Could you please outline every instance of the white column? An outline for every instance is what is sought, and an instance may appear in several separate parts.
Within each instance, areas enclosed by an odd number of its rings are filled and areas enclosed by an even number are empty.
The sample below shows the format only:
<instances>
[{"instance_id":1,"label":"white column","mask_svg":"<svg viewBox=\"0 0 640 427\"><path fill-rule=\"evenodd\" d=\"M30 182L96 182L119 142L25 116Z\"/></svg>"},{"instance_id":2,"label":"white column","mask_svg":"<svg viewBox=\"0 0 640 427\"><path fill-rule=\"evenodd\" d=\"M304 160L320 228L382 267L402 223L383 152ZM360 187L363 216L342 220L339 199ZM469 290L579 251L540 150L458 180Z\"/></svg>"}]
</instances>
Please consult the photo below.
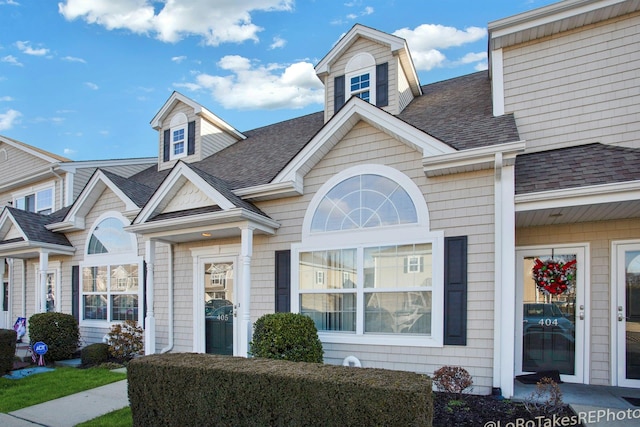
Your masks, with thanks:
<instances>
[{"instance_id":1,"label":"white column","mask_svg":"<svg viewBox=\"0 0 640 427\"><path fill-rule=\"evenodd\" d=\"M47 294L47 281L48 259L48 252L41 252L39 259L40 261L39 266L40 298L40 312L42 313L46 312Z\"/></svg>"},{"instance_id":2,"label":"white column","mask_svg":"<svg viewBox=\"0 0 640 427\"><path fill-rule=\"evenodd\" d=\"M155 327L154 302L154 269L156 244L154 240L145 241L146 278L146 289L145 298L147 310L145 320L144 337L145 353L147 355L155 353L156 332Z\"/></svg>"},{"instance_id":3,"label":"white column","mask_svg":"<svg viewBox=\"0 0 640 427\"><path fill-rule=\"evenodd\" d=\"M7 310L8 310L8 307L4 307L4 297L5 291L4 284L5 282L4 277L6 272L5 271L5 260L4 258L0 258L0 292L1 290L0 297L0 312ZM4 329L7 326L3 326Z\"/></svg>"},{"instance_id":4,"label":"white column","mask_svg":"<svg viewBox=\"0 0 640 427\"><path fill-rule=\"evenodd\" d=\"M247 226L241 229L241 252L240 256L241 268L241 301L240 310L241 314L239 344L239 356L248 357L249 345L251 339L252 331L250 305L251 293L251 261L253 246L253 228Z\"/></svg>"}]
</instances>

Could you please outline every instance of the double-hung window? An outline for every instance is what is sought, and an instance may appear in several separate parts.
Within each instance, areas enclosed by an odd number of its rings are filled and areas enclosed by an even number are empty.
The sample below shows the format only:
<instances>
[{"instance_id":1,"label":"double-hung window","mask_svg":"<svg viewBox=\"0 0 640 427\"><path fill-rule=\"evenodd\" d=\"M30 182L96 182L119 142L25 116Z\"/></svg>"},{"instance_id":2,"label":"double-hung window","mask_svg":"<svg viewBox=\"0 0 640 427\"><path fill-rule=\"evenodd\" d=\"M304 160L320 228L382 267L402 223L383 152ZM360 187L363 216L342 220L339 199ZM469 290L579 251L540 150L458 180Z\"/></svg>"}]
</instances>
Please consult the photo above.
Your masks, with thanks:
<instances>
[{"instance_id":1,"label":"double-hung window","mask_svg":"<svg viewBox=\"0 0 640 427\"><path fill-rule=\"evenodd\" d=\"M370 73L365 73L363 74L350 77L350 92L352 96L356 96L370 103L371 95Z\"/></svg>"},{"instance_id":2,"label":"double-hung window","mask_svg":"<svg viewBox=\"0 0 640 427\"><path fill-rule=\"evenodd\" d=\"M46 215L50 214L53 210L54 191L53 187L49 187L31 192L27 194L21 194L14 197L14 207L25 211L38 213Z\"/></svg>"},{"instance_id":3,"label":"double-hung window","mask_svg":"<svg viewBox=\"0 0 640 427\"><path fill-rule=\"evenodd\" d=\"M388 167L376 166L359 166L344 172L323 186L310 205L305 218L302 243L293 246L292 280L293 284L292 309L313 319L323 341L328 342L374 344L380 343L419 346L437 346L442 344L442 324L443 278L442 265L444 236L440 233L431 233L428 228L428 214L423 195L408 177Z\"/></svg>"},{"instance_id":4,"label":"double-hung window","mask_svg":"<svg viewBox=\"0 0 640 427\"><path fill-rule=\"evenodd\" d=\"M124 220L115 216L109 216L98 221L89 238L85 259L81 266L82 270L81 279L81 309L83 321L95 321L112 322L128 320L141 321L142 314L139 309L139 303L141 299L143 272L142 258L138 256L135 236L123 230Z\"/></svg>"},{"instance_id":5,"label":"double-hung window","mask_svg":"<svg viewBox=\"0 0 640 427\"><path fill-rule=\"evenodd\" d=\"M188 129L187 116L183 113L177 113L172 119L170 125L170 136L171 140L170 149L170 160L181 158L187 156L187 143Z\"/></svg>"}]
</instances>

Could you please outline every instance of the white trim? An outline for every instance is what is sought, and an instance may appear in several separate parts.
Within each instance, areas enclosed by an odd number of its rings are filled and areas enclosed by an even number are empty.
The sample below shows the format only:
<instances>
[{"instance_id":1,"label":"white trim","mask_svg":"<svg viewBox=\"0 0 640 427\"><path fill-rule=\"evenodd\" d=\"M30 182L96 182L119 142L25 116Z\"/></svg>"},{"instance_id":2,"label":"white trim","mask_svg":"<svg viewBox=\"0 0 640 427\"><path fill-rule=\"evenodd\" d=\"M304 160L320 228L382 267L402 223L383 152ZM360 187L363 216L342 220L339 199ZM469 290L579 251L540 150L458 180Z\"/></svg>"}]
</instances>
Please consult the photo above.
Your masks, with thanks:
<instances>
[{"instance_id":1,"label":"white trim","mask_svg":"<svg viewBox=\"0 0 640 427\"><path fill-rule=\"evenodd\" d=\"M465 172L486 169L494 169L495 155L500 154L502 158L502 164L507 165L513 164L517 155L524 153L526 145L524 140L512 142L452 152L424 157L423 162L424 171L427 176L440 176L455 173Z\"/></svg>"},{"instance_id":2,"label":"white trim","mask_svg":"<svg viewBox=\"0 0 640 427\"><path fill-rule=\"evenodd\" d=\"M17 200L22 199L27 196L32 195L34 196L34 210L29 212L39 213L37 208L38 200L38 193L48 190L51 190L51 196L50 213L51 213L57 210L56 203L56 188L57 186L55 180L42 184L23 188L11 194L13 206L14 208L19 209L17 205Z\"/></svg>"},{"instance_id":3,"label":"white trim","mask_svg":"<svg viewBox=\"0 0 640 427\"><path fill-rule=\"evenodd\" d=\"M502 49L498 49L490 51L491 71L492 96L493 104L493 116L501 116L505 114L505 105L504 82L504 74L503 53Z\"/></svg>"},{"instance_id":4,"label":"white trim","mask_svg":"<svg viewBox=\"0 0 640 427\"><path fill-rule=\"evenodd\" d=\"M518 195L515 198L516 204L515 208L516 212L523 212L562 207L581 206L628 201L635 201L640 199L640 181L632 181L628 182L614 183L556 190L545 191Z\"/></svg>"},{"instance_id":5,"label":"white trim","mask_svg":"<svg viewBox=\"0 0 640 427\"><path fill-rule=\"evenodd\" d=\"M575 375L561 375L561 379L566 382L579 383L589 383L589 371L591 351L590 347L591 315L591 291L590 287L591 275L590 261L591 257L590 242L579 243L526 246L516 247L516 313L513 324L516 324L523 315L521 278L524 273L522 269L522 260L524 256L547 255L556 250L575 252L578 265L578 273L576 279L576 307L575 350L576 358ZM517 375L522 373L521 367L522 357L522 324L517 324L515 334L519 334L515 347L515 371ZM583 313L584 319L580 318L580 306L584 306Z\"/></svg>"},{"instance_id":6,"label":"white trim","mask_svg":"<svg viewBox=\"0 0 640 427\"><path fill-rule=\"evenodd\" d=\"M19 141L8 138L0 135L0 142L5 143L13 147L52 164L45 167L48 169L53 166L60 162L69 161L69 159L64 158L37 148L33 147Z\"/></svg>"},{"instance_id":7,"label":"white trim","mask_svg":"<svg viewBox=\"0 0 640 427\"><path fill-rule=\"evenodd\" d=\"M55 299L53 312L61 312L61 261L48 261L47 264L46 275L53 274L54 278L54 297ZM40 287L40 263L33 263L36 281L35 285L36 291L35 295L37 312L40 312L42 307Z\"/></svg>"},{"instance_id":8,"label":"white trim","mask_svg":"<svg viewBox=\"0 0 640 427\"><path fill-rule=\"evenodd\" d=\"M640 240L636 239L634 240L622 240L612 241L611 245L610 292L610 315L611 329L610 338L611 360L610 365L612 386L640 388L640 380L627 379L625 369L626 328L626 322L618 321L618 305L623 306L622 316L626 316L626 304L624 291L626 286L624 277L625 267L625 259L624 254L627 248L640 251Z\"/></svg>"}]
</instances>

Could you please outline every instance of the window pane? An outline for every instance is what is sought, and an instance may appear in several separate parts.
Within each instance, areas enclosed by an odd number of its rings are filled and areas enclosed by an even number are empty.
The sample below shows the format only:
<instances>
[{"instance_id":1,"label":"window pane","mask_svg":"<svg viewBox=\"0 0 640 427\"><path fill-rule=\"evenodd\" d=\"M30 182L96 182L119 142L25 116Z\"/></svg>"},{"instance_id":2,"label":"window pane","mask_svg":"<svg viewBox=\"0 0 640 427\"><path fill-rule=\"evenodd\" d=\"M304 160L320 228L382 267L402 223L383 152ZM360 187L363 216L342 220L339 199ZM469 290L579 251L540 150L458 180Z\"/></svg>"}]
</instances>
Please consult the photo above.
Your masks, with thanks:
<instances>
[{"instance_id":1,"label":"window pane","mask_svg":"<svg viewBox=\"0 0 640 427\"><path fill-rule=\"evenodd\" d=\"M338 331L355 332L356 316L356 295L351 293L347 294L337 294L305 294L300 296L300 312L310 317L314 322L318 331Z\"/></svg>"},{"instance_id":2,"label":"window pane","mask_svg":"<svg viewBox=\"0 0 640 427\"><path fill-rule=\"evenodd\" d=\"M332 231L417 223L417 212L409 194L393 180L379 175L368 174L349 178L338 184L330 190L319 204L312 220L311 232Z\"/></svg>"},{"instance_id":3,"label":"window pane","mask_svg":"<svg viewBox=\"0 0 640 427\"><path fill-rule=\"evenodd\" d=\"M343 250L338 250L307 252L300 253L299 276L299 285L300 289L351 289L356 286L356 249L345 249Z\"/></svg>"},{"instance_id":4,"label":"window pane","mask_svg":"<svg viewBox=\"0 0 640 427\"><path fill-rule=\"evenodd\" d=\"M36 202L36 212L45 214L50 213L53 207L53 189L47 189L38 192Z\"/></svg>"},{"instance_id":5,"label":"window pane","mask_svg":"<svg viewBox=\"0 0 640 427\"><path fill-rule=\"evenodd\" d=\"M432 286L432 249L431 244L416 244L414 245L390 246L373 247L364 249L364 287L381 289L386 288L427 287Z\"/></svg>"},{"instance_id":6,"label":"window pane","mask_svg":"<svg viewBox=\"0 0 640 427\"><path fill-rule=\"evenodd\" d=\"M173 131L173 141L176 142L183 141L184 139L184 128L180 129Z\"/></svg>"},{"instance_id":7,"label":"window pane","mask_svg":"<svg viewBox=\"0 0 640 427\"><path fill-rule=\"evenodd\" d=\"M51 273L48 273L46 279L47 288L46 307L46 312L51 312L55 311L55 297L56 299L55 290L55 274Z\"/></svg>"},{"instance_id":8,"label":"window pane","mask_svg":"<svg viewBox=\"0 0 640 427\"><path fill-rule=\"evenodd\" d=\"M182 154L184 151L184 142L181 142L174 144L174 153L172 154L177 155Z\"/></svg>"},{"instance_id":9,"label":"window pane","mask_svg":"<svg viewBox=\"0 0 640 427\"><path fill-rule=\"evenodd\" d=\"M138 295L116 295L112 297L112 302L111 309L112 313L111 320L115 321L134 320L138 319Z\"/></svg>"},{"instance_id":10,"label":"window pane","mask_svg":"<svg viewBox=\"0 0 640 427\"><path fill-rule=\"evenodd\" d=\"M394 333L431 335L431 292L423 291L421 292L377 292L365 294L365 333Z\"/></svg>"},{"instance_id":11,"label":"window pane","mask_svg":"<svg viewBox=\"0 0 640 427\"><path fill-rule=\"evenodd\" d=\"M107 292L107 266L101 266L99 267L87 267L83 268L83 292Z\"/></svg>"},{"instance_id":12,"label":"window pane","mask_svg":"<svg viewBox=\"0 0 640 427\"><path fill-rule=\"evenodd\" d=\"M83 307L84 319L89 320L107 320L107 297L104 295L85 295L83 298Z\"/></svg>"},{"instance_id":13,"label":"window pane","mask_svg":"<svg viewBox=\"0 0 640 427\"><path fill-rule=\"evenodd\" d=\"M129 265L125 265L111 266L111 291L116 292L121 292L138 291L138 264L131 264Z\"/></svg>"},{"instance_id":14,"label":"window pane","mask_svg":"<svg viewBox=\"0 0 640 427\"><path fill-rule=\"evenodd\" d=\"M94 230L89 242L88 254L101 254L108 253L112 254L119 253L133 252L135 249L132 244L131 234L123 229L123 225L121 221L115 218L107 218L101 222Z\"/></svg>"}]
</instances>

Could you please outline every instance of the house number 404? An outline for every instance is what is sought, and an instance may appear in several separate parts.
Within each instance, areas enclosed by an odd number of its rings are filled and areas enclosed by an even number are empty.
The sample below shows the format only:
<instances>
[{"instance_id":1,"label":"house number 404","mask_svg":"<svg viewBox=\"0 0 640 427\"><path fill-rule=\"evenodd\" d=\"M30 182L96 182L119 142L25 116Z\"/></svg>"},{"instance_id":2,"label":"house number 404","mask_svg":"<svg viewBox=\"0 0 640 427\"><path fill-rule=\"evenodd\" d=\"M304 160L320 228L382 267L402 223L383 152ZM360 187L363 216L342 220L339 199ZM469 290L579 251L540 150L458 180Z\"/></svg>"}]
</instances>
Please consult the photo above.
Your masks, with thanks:
<instances>
[{"instance_id":1,"label":"house number 404","mask_svg":"<svg viewBox=\"0 0 640 427\"><path fill-rule=\"evenodd\" d=\"M542 326L558 326L558 320L556 319L552 319L549 318L545 319L540 319L537 323Z\"/></svg>"}]
</instances>

